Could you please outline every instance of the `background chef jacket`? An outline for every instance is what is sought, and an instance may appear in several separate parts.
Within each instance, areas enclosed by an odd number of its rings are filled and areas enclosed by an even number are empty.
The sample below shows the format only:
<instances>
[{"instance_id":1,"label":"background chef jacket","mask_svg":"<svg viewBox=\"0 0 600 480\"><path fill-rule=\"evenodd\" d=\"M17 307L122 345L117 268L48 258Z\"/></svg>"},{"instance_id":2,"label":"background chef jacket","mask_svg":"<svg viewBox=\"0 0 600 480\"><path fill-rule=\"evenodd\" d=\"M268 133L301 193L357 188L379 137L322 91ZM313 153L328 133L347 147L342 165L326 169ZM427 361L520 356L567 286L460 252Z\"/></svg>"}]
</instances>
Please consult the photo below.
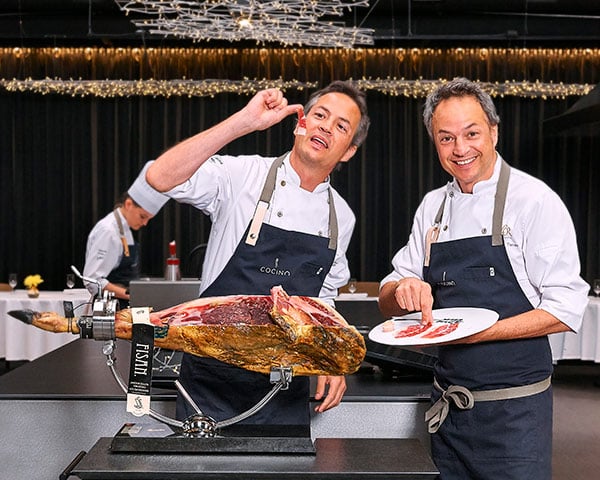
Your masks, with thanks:
<instances>
[{"instance_id":1,"label":"background chef jacket","mask_svg":"<svg viewBox=\"0 0 600 480\"><path fill-rule=\"evenodd\" d=\"M257 155L241 156L227 156L215 155L205 162L190 179L169 191L167 195L179 202L193 205L211 218L212 224L202 272L201 292L213 282L229 261L245 232L253 215L269 169L275 157L268 158ZM278 228L325 237L329 238L329 210L328 197L329 181L323 182L312 192L300 188L300 178L291 166L288 153L278 173L275 190L264 222ZM331 303L337 294L337 289L346 284L350 276L346 254L355 223L355 216L346 202L334 189L333 194L339 229L337 250L334 261L318 297Z\"/></svg>"},{"instance_id":2,"label":"background chef jacket","mask_svg":"<svg viewBox=\"0 0 600 480\"><path fill-rule=\"evenodd\" d=\"M575 332L580 328L584 311L588 301L589 286L580 276L580 265L574 227L568 211L559 196L540 180L512 167L503 219L504 244L513 270L521 288L533 307L545 310L556 317ZM455 180L440 188L429 192L424 198L417 210L408 243L396 253L392 261L394 271L383 279L382 284L408 277L422 278L425 249L425 238L427 230L431 227L446 193L447 197L439 234L438 242L481 236L491 236L494 199L502 159L498 154L493 175L489 180L479 182L474 186L472 194L463 194Z\"/></svg>"},{"instance_id":3,"label":"background chef jacket","mask_svg":"<svg viewBox=\"0 0 600 480\"><path fill-rule=\"evenodd\" d=\"M113 210L96 224L88 236L86 247L86 251L85 264L83 272L83 276L98 280L102 289L109 283L106 277L115 269L118 267L123 256L123 247L116 218L115 218ZM127 244L131 245L135 244L132 232L125 218L119 209L116 210L121 219ZM96 295L97 285L93 283L87 283L86 286L92 295Z\"/></svg>"}]
</instances>

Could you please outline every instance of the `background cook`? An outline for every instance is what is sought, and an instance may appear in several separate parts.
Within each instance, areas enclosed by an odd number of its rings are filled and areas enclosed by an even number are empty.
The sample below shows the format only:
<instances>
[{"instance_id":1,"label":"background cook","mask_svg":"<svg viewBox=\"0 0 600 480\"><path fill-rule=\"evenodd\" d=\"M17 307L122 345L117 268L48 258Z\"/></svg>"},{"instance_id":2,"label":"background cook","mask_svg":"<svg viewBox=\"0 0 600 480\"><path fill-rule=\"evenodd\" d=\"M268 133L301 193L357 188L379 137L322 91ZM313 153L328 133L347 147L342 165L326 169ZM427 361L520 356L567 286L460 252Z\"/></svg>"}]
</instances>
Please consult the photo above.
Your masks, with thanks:
<instances>
[{"instance_id":1,"label":"background cook","mask_svg":"<svg viewBox=\"0 0 600 480\"><path fill-rule=\"evenodd\" d=\"M125 309L129 304L129 293L128 288L131 281L139 278L141 265L140 260L139 244L134 239L132 230L136 231L147 225L150 219L154 217L169 198L153 189L145 182L145 174L151 162L147 162L138 176L127 192L123 193L112 211L99 221L89 233L86 246L86 252L83 276L93 279L100 285L102 291L111 291L119 301L120 307ZM92 295L98 295L98 284L86 282L86 286Z\"/></svg>"}]
</instances>

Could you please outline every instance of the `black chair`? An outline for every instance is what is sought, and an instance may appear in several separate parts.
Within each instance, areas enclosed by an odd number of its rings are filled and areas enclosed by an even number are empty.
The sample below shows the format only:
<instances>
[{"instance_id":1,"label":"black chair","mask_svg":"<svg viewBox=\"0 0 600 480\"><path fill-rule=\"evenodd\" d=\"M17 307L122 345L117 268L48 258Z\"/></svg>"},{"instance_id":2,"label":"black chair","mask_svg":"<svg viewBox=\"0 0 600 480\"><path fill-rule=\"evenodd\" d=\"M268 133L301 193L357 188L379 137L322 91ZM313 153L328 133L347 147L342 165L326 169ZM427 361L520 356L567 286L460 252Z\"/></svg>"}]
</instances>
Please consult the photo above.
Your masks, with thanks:
<instances>
[{"instance_id":1,"label":"black chair","mask_svg":"<svg viewBox=\"0 0 600 480\"><path fill-rule=\"evenodd\" d=\"M195 246L190 252L188 256L188 265L190 265L190 269L189 273L193 276L197 275L196 278L201 279L202 273L202 268L207 246L207 243L202 243Z\"/></svg>"}]
</instances>

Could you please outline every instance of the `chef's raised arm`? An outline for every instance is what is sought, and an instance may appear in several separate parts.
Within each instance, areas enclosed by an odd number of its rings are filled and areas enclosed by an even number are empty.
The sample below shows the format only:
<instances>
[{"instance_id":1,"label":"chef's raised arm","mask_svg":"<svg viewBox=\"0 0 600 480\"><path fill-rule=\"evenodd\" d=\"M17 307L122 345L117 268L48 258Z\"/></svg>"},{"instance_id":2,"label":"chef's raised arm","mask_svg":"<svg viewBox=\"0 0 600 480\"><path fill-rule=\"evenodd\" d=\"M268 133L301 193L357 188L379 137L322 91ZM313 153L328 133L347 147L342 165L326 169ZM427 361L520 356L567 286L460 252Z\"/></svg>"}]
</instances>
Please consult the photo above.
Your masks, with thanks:
<instances>
[{"instance_id":1,"label":"chef's raised arm","mask_svg":"<svg viewBox=\"0 0 600 480\"><path fill-rule=\"evenodd\" d=\"M209 158L232 141L255 131L264 130L280 122L288 116L302 109L302 105L288 105L288 101L279 89L269 89L257 93L246 106L218 124L185 140L168 150L159 157L149 169L146 177L149 184L160 192L165 192L189 179L198 168Z\"/></svg>"}]
</instances>

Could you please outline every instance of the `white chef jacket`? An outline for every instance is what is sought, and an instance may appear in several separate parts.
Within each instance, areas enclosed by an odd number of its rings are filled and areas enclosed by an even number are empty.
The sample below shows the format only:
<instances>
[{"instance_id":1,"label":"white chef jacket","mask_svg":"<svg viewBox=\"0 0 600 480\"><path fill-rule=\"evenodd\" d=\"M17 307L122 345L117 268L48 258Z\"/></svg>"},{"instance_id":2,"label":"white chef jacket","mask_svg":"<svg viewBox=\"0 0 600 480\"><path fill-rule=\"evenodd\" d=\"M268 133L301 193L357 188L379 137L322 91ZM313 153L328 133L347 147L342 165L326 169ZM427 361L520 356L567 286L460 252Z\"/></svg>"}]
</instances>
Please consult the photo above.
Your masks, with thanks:
<instances>
[{"instance_id":1,"label":"white chef jacket","mask_svg":"<svg viewBox=\"0 0 600 480\"><path fill-rule=\"evenodd\" d=\"M201 292L205 290L219 275L232 256L247 228L253 215L271 165L276 158L256 155L234 156L215 155L205 162L190 179L165 194L179 202L190 204L202 211L210 217L212 224L202 272ZM329 206L328 197L329 181L322 182L312 193L300 187L300 178L291 166L288 153L277 173L276 187L264 222L277 228L325 237L329 238ZM339 229L337 250L333 264L325 279L319 297L331 303L337 294L337 289L346 284L350 276L346 254L355 223L355 216L344 199L332 188Z\"/></svg>"},{"instance_id":2,"label":"white chef jacket","mask_svg":"<svg viewBox=\"0 0 600 480\"><path fill-rule=\"evenodd\" d=\"M119 266L123 255L123 248L118 223L112 211L97 222L88 236L86 247L86 255L83 276L97 280L100 285L103 290L109 282L106 277L115 269ZM132 232L125 218L119 208L116 213L120 216L124 232L128 245L134 245L134 240ZM85 286L92 295L96 295L97 291L97 284L89 283Z\"/></svg>"},{"instance_id":3,"label":"white chef jacket","mask_svg":"<svg viewBox=\"0 0 600 480\"><path fill-rule=\"evenodd\" d=\"M568 210L557 194L541 181L512 167L503 219L504 244L517 281L534 308L543 309L556 317L575 332L580 328L584 311L588 301L589 286L580 276L580 266L574 226ZM446 202L437 242L442 242L466 238L491 235L494 200L502 159L498 154L492 177L475 185L472 194L462 193L456 180L428 193L424 198L417 210L408 243L393 256L392 265L394 270L382 280L381 284L407 277L423 278L426 233L432 225L445 195Z\"/></svg>"}]
</instances>

